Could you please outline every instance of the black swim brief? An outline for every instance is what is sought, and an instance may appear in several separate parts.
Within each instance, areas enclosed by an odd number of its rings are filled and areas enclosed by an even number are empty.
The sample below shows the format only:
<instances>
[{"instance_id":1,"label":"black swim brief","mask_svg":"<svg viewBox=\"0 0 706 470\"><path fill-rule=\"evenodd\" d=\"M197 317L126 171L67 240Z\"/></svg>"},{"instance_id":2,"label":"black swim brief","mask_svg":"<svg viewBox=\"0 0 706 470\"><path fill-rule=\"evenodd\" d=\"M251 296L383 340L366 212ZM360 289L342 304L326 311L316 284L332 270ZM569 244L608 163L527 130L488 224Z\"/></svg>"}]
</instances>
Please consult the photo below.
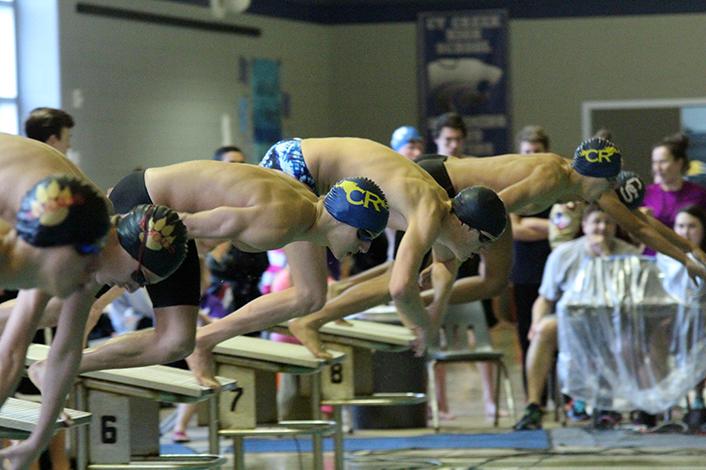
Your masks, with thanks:
<instances>
[{"instance_id":1,"label":"black swim brief","mask_svg":"<svg viewBox=\"0 0 706 470\"><path fill-rule=\"evenodd\" d=\"M158 283L145 286L155 308L183 305L198 306L200 298L200 266L197 249L194 240L189 240L187 254L183 263L172 275ZM115 208L116 213L121 214L127 213L133 208L141 204L153 204L145 185L144 170L133 172L116 184L109 196Z\"/></svg>"}]
</instances>

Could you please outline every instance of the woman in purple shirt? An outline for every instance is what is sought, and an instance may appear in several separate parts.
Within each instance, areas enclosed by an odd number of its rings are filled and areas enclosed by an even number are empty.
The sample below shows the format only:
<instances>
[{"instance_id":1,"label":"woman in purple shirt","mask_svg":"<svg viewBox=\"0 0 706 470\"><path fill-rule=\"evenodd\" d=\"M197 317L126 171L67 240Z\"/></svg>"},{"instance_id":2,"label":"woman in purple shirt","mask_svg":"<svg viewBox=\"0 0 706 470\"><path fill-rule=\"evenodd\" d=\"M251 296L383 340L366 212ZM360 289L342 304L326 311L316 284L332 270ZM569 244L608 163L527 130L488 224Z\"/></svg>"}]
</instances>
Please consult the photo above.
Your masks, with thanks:
<instances>
[{"instance_id":1,"label":"woman in purple shirt","mask_svg":"<svg viewBox=\"0 0 706 470\"><path fill-rule=\"evenodd\" d=\"M654 217L669 227L673 226L676 215L681 208L687 205L694 204L706 209L706 188L685 180L684 176L689 166L689 161L686 152L688 145L688 139L684 134L678 133L667 137L653 147L651 159L654 178L654 184L647 186L644 205L652 210Z\"/></svg>"}]
</instances>

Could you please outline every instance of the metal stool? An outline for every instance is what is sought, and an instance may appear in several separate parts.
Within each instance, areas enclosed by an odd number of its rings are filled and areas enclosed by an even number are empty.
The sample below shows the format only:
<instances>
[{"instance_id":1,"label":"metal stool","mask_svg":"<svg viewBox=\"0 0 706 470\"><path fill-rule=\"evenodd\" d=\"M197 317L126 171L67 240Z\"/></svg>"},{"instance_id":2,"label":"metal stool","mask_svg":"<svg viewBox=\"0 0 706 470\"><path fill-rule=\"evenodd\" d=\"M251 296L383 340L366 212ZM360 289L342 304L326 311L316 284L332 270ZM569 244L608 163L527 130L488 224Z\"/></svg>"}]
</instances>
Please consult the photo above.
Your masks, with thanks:
<instances>
[{"instance_id":1,"label":"metal stool","mask_svg":"<svg viewBox=\"0 0 706 470\"><path fill-rule=\"evenodd\" d=\"M421 393L377 393L372 395L349 398L321 400L321 404L333 407L335 426L334 442L335 464L336 470L344 470L344 443L342 425L342 409L346 406L388 406L413 405L423 403L427 400L426 395Z\"/></svg>"},{"instance_id":2,"label":"metal stool","mask_svg":"<svg viewBox=\"0 0 706 470\"><path fill-rule=\"evenodd\" d=\"M432 422L435 430L439 432L439 414L434 370L437 363L442 362L490 362L496 365L497 369L494 400L495 406L494 426L498 427L501 377L503 376L508 408L513 418L515 414L514 398L508 371L504 363L504 354L492 348L486 320L480 302L472 302L467 304L450 305L442 329L446 334L449 350L428 350L427 357L428 390L432 415ZM474 349L469 348L466 332L469 328L473 329L476 340L476 345Z\"/></svg>"},{"instance_id":3,"label":"metal stool","mask_svg":"<svg viewBox=\"0 0 706 470\"><path fill-rule=\"evenodd\" d=\"M313 441L317 438L330 435L334 433L337 427L335 423L331 421L319 420L298 420L296 421L281 421L270 426L264 426L251 429L224 429L219 431L219 436L233 439L233 445L234 467L237 470L245 469L244 448L244 438L251 437L288 436L299 435L311 435ZM317 451L314 444L314 468L319 469L323 469L323 450Z\"/></svg>"},{"instance_id":4,"label":"metal stool","mask_svg":"<svg viewBox=\"0 0 706 470\"><path fill-rule=\"evenodd\" d=\"M218 455L202 454L196 455L180 455L162 454L162 455L151 457L141 457L133 458L130 463L124 464L92 464L87 467L92 470L154 470L158 469L162 470L173 469L212 469L219 468L227 462L227 459Z\"/></svg>"}]
</instances>

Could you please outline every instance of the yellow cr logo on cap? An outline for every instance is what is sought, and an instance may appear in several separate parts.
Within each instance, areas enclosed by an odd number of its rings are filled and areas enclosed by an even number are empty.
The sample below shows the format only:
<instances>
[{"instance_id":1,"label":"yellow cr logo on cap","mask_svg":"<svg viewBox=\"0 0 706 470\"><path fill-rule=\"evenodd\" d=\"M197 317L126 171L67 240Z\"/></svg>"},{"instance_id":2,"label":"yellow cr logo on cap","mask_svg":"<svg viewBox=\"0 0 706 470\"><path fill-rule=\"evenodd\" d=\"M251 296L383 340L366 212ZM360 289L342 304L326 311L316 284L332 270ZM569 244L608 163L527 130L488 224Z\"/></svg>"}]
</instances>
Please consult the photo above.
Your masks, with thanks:
<instances>
[{"instance_id":1,"label":"yellow cr logo on cap","mask_svg":"<svg viewBox=\"0 0 706 470\"><path fill-rule=\"evenodd\" d=\"M580 155L585 158L588 162L593 163L603 163L603 160L610 164L611 160L611 157L617 153L619 153L618 149L614 147L606 147L602 149L583 149L580 151Z\"/></svg>"},{"instance_id":2,"label":"yellow cr logo on cap","mask_svg":"<svg viewBox=\"0 0 706 470\"><path fill-rule=\"evenodd\" d=\"M346 200L353 205L361 205L369 209L371 205L376 212L381 212L380 207L381 206L386 209L388 209L387 203L375 193L366 190L362 188L354 181L347 180L336 184L335 187L339 187L343 189L346 194Z\"/></svg>"}]
</instances>

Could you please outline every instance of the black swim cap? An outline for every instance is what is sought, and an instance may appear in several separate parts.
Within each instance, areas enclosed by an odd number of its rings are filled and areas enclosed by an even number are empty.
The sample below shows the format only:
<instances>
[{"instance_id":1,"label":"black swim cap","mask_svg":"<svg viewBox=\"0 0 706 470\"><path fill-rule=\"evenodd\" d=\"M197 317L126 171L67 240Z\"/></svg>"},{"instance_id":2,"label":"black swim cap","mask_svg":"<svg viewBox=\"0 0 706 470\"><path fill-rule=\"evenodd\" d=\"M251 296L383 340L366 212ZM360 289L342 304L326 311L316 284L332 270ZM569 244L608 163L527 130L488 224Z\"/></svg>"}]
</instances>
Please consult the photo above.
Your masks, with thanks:
<instances>
[{"instance_id":1,"label":"black swim cap","mask_svg":"<svg viewBox=\"0 0 706 470\"><path fill-rule=\"evenodd\" d=\"M494 240L501 236L505 229L507 224L507 216L506 209L503 202L493 190L483 186L472 186L464 189L455 196L452 201L452 211L462 223L474 229L478 229L488 235Z\"/></svg>"},{"instance_id":2,"label":"black swim cap","mask_svg":"<svg viewBox=\"0 0 706 470\"><path fill-rule=\"evenodd\" d=\"M166 277L173 273L181 264L185 258L187 250L187 230L175 211L160 205L144 204L136 207L120 218L117 224L117 234L120 245L136 260L142 259L142 265L161 277Z\"/></svg>"},{"instance_id":3,"label":"black swim cap","mask_svg":"<svg viewBox=\"0 0 706 470\"><path fill-rule=\"evenodd\" d=\"M35 184L24 196L17 214L16 229L20 238L29 244L38 247L47 247L69 245L74 245L81 255L96 253L101 250L110 226L107 203L95 187L74 176L62 175L46 177Z\"/></svg>"},{"instance_id":4,"label":"black swim cap","mask_svg":"<svg viewBox=\"0 0 706 470\"><path fill-rule=\"evenodd\" d=\"M634 210L642 206L646 191L644 182L637 173L630 171L621 171L616 178L617 186L615 190L618 197L623 204L630 210Z\"/></svg>"}]
</instances>

